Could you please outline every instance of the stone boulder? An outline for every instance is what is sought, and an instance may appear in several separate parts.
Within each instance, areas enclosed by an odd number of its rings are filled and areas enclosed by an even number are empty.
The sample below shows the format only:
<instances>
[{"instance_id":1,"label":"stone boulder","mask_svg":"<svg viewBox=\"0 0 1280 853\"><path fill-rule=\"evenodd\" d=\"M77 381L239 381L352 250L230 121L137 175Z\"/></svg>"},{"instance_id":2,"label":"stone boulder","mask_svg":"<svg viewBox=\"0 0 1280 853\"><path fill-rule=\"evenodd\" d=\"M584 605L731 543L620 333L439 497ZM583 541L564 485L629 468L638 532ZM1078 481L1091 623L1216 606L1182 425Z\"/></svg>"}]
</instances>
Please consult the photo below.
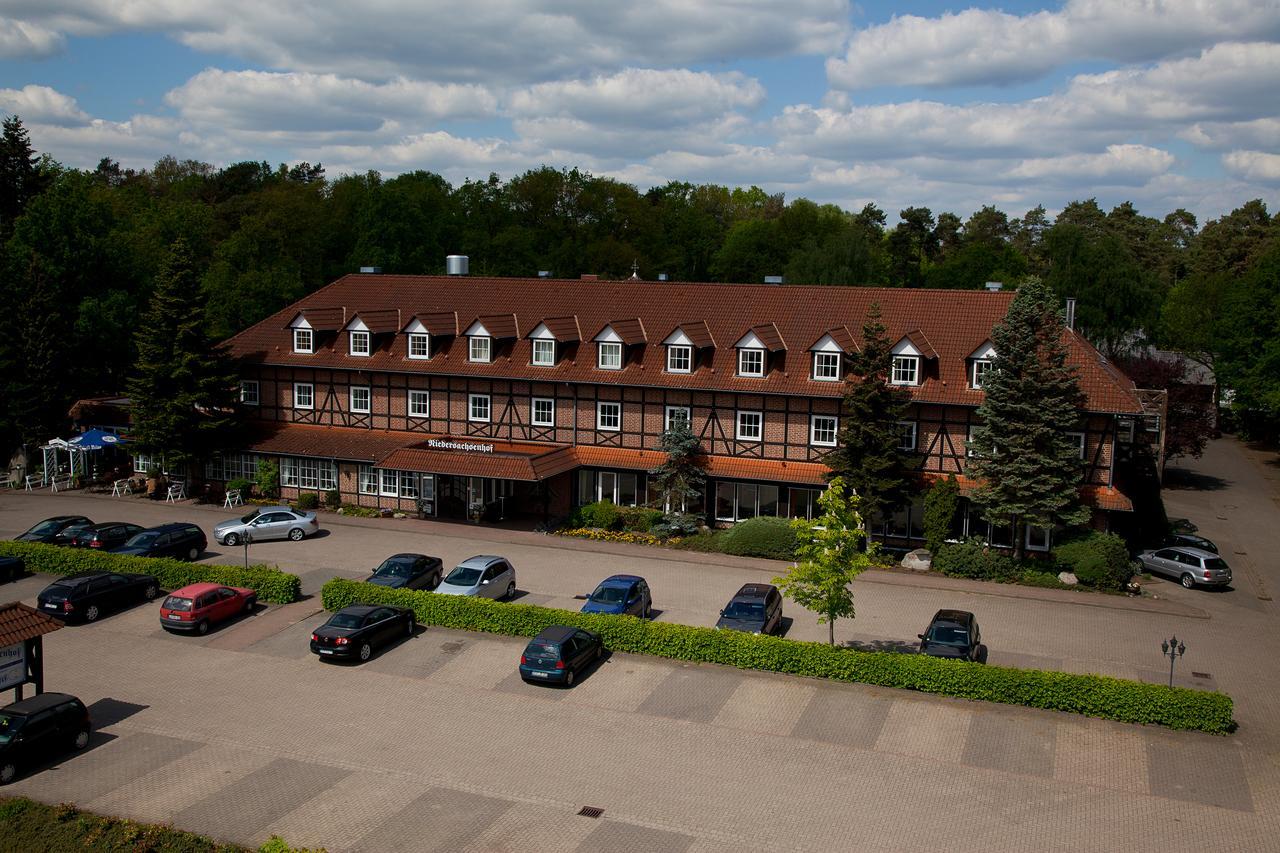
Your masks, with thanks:
<instances>
[{"instance_id":1,"label":"stone boulder","mask_svg":"<svg viewBox=\"0 0 1280 853\"><path fill-rule=\"evenodd\" d=\"M910 551L902 558L901 565L905 568L917 571L926 572L931 570L932 564L932 554L926 549L921 548Z\"/></svg>"},{"instance_id":2,"label":"stone boulder","mask_svg":"<svg viewBox=\"0 0 1280 853\"><path fill-rule=\"evenodd\" d=\"M1064 571L1058 574L1058 578L1061 583L1068 585L1078 585L1078 579L1074 573Z\"/></svg>"}]
</instances>

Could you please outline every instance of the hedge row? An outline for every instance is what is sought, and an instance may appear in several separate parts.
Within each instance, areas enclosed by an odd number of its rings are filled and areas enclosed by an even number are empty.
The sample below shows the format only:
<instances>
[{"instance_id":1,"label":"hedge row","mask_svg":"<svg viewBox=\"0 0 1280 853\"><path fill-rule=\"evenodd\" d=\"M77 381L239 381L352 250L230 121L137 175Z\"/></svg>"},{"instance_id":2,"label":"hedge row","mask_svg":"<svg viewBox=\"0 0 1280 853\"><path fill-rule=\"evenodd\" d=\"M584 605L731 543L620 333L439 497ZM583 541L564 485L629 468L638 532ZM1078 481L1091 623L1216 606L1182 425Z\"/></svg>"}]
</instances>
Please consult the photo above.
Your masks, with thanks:
<instances>
[{"instance_id":1,"label":"hedge row","mask_svg":"<svg viewBox=\"0 0 1280 853\"><path fill-rule=\"evenodd\" d=\"M172 590L197 582L208 582L254 589L262 602L291 603L301 598L301 582L298 576L261 564L251 566L247 569L238 566L195 564L169 558L150 558L100 552L92 549L57 546L39 543L0 541L0 556L22 557L28 571L64 576L87 571L154 574L163 589Z\"/></svg>"},{"instance_id":2,"label":"hedge row","mask_svg":"<svg viewBox=\"0 0 1280 853\"><path fill-rule=\"evenodd\" d=\"M769 636L643 620L634 617L584 613L475 598L396 589L335 578L322 588L322 604L330 611L355 603L383 603L411 607L422 624L507 635L532 636L550 625L573 625L599 633L610 650L911 690L949 696L1068 712L1128 722L1220 733L1234 731L1232 700L1226 694L1141 683L1108 677L1002 667L889 652L865 652Z\"/></svg>"}]
</instances>

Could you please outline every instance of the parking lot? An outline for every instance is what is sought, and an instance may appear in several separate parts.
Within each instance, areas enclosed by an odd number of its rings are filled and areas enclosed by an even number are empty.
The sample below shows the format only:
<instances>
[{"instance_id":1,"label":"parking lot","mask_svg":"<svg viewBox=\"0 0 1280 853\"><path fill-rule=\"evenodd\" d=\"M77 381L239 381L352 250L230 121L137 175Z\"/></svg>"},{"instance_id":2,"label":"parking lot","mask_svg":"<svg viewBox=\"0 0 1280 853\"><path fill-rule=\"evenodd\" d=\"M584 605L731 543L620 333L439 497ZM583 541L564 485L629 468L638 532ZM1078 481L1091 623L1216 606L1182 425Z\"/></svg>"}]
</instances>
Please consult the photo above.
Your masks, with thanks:
<instances>
[{"instance_id":1,"label":"parking lot","mask_svg":"<svg viewBox=\"0 0 1280 853\"><path fill-rule=\"evenodd\" d=\"M1226 594L1159 586L1165 598L1144 609L1074 593L1036 596L969 583L868 575L855 584L859 617L838 628L838 639L869 645L907 644L937 607L959 606L979 614L993 662L1095 671L1160 680L1159 639L1175 631L1189 648L1180 676L1217 686L1235 696L1241 731L1229 739L1162 731L1056 714L613 654L571 691L524 685L515 673L522 640L428 629L358 666L321 664L306 648L310 631L324 619L316 599L264 610L201 638L165 634L151 605L57 632L47 640L49 687L77 693L90 705L100 729L89 751L16 783L10 790L252 842L280 832L292 842L345 850L1148 849L1268 849L1277 830L1276 637L1269 565L1224 550L1243 581ZM330 524L325 537L255 546L250 556L302 572L308 593L331 576L357 577L394 550L421 550L444 557L446 566L474 553L503 553L517 566L525 601L569 607L603 575L627 569L648 577L663 619L708 625L737 584L766 578L777 566L625 549L626 557L541 537L409 521ZM1280 513L1271 500L1250 502L1246 512L1219 511L1224 501L1246 506L1237 489L1273 488L1262 469L1231 448L1216 447L1215 470L1232 471L1232 482L1219 490L1171 492L1171 513L1207 517L1201 531L1259 555ZM208 529L223 512L84 497L0 496L0 535L9 536L57 510L146 523L189 517ZM826 631L789 602L790 636L821 638ZM30 603L47 578L27 578L0 591ZM605 810L597 820L575 814L584 805Z\"/></svg>"}]
</instances>

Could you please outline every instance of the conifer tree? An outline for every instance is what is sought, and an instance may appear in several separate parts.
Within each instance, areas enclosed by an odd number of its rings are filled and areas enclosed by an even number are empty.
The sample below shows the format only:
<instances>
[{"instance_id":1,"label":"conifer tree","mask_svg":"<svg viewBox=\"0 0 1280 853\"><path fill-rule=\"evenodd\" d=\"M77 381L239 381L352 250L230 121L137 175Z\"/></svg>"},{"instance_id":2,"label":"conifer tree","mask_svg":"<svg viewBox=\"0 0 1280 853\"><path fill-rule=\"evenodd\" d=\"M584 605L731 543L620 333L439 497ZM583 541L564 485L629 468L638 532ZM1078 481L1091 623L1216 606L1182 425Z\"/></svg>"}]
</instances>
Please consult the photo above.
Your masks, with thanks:
<instances>
[{"instance_id":1,"label":"conifer tree","mask_svg":"<svg viewBox=\"0 0 1280 853\"><path fill-rule=\"evenodd\" d=\"M983 380L984 401L976 411L982 425L975 427L968 446L971 453L966 473L979 482L971 498L989 522L999 525L1013 521L1014 557L1022 557L1026 526L1078 525L1088 519L1088 509L1080 505L1081 465L1077 443L1067 432L1075 427L1085 402L1074 368L1067 365L1064 321L1053 291L1034 277L1022 283L1003 321L991 332L995 356Z\"/></svg>"},{"instance_id":2,"label":"conifer tree","mask_svg":"<svg viewBox=\"0 0 1280 853\"><path fill-rule=\"evenodd\" d=\"M128 383L134 423L130 436L132 444L138 450L163 457L169 470L184 473L191 465L235 444L236 420L233 415L239 373L222 345L213 343L208 336L203 299L185 241L174 242L157 275L149 309L135 338L138 350L137 375Z\"/></svg>"},{"instance_id":3,"label":"conifer tree","mask_svg":"<svg viewBox=\"0 0 1280 853\"><path fill-rule=\"evenodd\" d=\"M706 479L702 446L686 420L679 419L661 435L658 442L658 449L668 455L667 460L649 472L652 477L663 507L670 507L671 512L682 513L688 504L696 501L701 494Z\"/></svg>"},{"instance_id":4,"label":"conifer tree","mask_svg":"<svg viewBox=\"0 0 1280 853\"><path fill-rule=\"evenodd\" d=\"M851 375L846 384L843 415L838 448L824 457L833 477L838 477L859 496L859 510L865 520L881 519L909 502L914 488L912 477L912 453L902 449L902 421L906 419L910 399L907 393L889 382L892 359L892 345L881 322L879 304L872 304L863 327L861 349L850 360Z\"/></svg>"},{"instance_id":5,"label":"conifer tree","mask_svg":"<svg viewBox=\"0 0 1280 853\"><path fill-rule=\"evenodd\" d=\"M12 234L14 221L20 216L28 200L38 194L44 183L38 167L38 158L30 142L29 136L19 117L14 115L5 118L0 126L0 239L6 239Z\"/></svg>"}]
</instances>

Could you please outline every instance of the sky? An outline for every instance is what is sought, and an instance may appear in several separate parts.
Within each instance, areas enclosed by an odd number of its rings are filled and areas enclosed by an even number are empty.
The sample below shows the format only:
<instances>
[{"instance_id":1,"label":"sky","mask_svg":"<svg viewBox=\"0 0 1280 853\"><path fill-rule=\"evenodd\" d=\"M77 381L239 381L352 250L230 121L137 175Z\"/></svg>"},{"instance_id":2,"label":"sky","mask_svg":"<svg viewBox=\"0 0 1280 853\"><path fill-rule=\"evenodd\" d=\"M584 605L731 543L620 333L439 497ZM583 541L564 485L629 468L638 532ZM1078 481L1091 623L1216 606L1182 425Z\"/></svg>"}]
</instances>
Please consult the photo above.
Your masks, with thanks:
<instances>
[{"instance_id":1,"label":"sky","mask_svg":"<svg viewBox=\"0 0 1280 853\"><path fill-rule=\"evenodd\" d=\"M0 112L20 116L36 149L71 167L93 168L104 155L132 168L148 168L165 154L221 166L244 160L323 163L329 177L375 169L386 176L422 169L453 181L514 176L537 166L574 167L646 188L673 180L750 187L857 210L870 201L895 216L909 205L966 215L990 203L1016 216L1041 203L1053 213L1071 201L1094 198L1106 209L1127 200L1152 217L1185 207L1205 223L1255 198L1280 208L1280 0L1073 0L1051 5L1013 0L1000 6L834 0L470 0L466 3L425 0L0 0Z\"/></svg>"}]
</instances>

